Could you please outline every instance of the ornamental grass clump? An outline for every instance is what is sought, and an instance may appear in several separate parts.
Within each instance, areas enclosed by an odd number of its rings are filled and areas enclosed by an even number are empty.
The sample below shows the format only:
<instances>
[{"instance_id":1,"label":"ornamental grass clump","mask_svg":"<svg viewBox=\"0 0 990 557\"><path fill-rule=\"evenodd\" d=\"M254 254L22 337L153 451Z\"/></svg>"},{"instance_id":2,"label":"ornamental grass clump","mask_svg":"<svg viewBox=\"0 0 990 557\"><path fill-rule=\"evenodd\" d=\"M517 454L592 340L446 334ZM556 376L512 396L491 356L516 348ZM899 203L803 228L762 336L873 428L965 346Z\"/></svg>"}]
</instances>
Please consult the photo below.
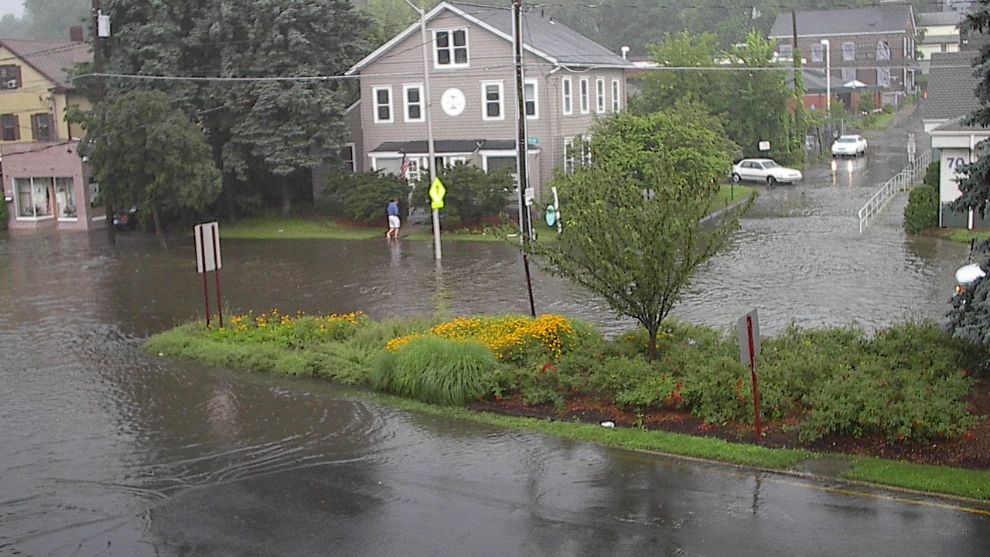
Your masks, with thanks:
<instances>
[{"instance_id":1,"label":"ornamental grass clump","mask_svg":"<svg viewBox=\"0 0 990 557\"><path fill-rule=\"evenodd\" d=\"M360 311L341 314L317 315L307 315L299 311L294 315L286 314L275 308L270 312L257 315L251 312L230 317L228 326L210 329L208 334L212 339L226 342L242 344L271 343L290 349L301 349L321 342L345 340L370 320Z\"/></svg>"},{"instance_id":2,"label":"ornamental grass clump","mask_svg":"<svg viewBox=\"0 0 990 557\"><path fill-rule=\"evenodd\" d=\"M565 318L558 315L546 314L534 319L523 316L457 318L452 321L439 324L430 329L428 334L452 340L473 340L481 343L491 349L499 360L509 362L520 363L536 353L543 358L555 360L574 345L577 335L573 325ZM386 349L393 351L422 336L421 334L414 334L394 339L387 344Z\"/></svg>"},{"instance_id":3,"label":"ornamental grass clump","mask_svg":"<svg viewBox=\"0 0 990 557\"><path fill-rule=\"evenodd\" d=\"M446 405L461 405L484 396L491 391L495 369L499 364L491 349L477 341L469 340L451 340L428 335L411 339L399 347L384 352L374 366L370 380L373 388L430 403Z\"/></svg>"}]
</instances>

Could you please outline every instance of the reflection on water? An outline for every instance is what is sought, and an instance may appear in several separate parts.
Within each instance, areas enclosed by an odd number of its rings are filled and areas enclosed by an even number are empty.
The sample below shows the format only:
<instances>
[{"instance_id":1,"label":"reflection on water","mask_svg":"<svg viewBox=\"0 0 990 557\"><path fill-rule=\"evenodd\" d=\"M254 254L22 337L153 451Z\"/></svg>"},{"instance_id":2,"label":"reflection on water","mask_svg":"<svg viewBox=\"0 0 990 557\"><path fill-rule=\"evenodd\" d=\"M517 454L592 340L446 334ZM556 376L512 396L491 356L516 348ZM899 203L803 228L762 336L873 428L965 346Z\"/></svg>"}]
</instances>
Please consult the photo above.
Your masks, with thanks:
<instances>
[{"instance_id":1,"label":"reflection on water","mask_svg":"<svg viewBox=\"0 0 990 557\"><path fill-rule=\"evenodd\" d=\"M387 529L391 541L432 528L455 539L454 529L503 520L507 507L525 505L529 513L511 518L489 538L478 532L475 547L496 548L505 536L518 543L500 554L574 554L599 554L626 528L660 528L663 547L679 548L690 539L677 533L702 526L670 508L673 499L654 489L657 477L639 462L617 473L615 456L598 449L492 431L436 418L410 417L353 398L345 391L320 383L217 370L142 354L138 346L145 336L200 315L202 298L191 242L175 239L165 251L149 238L125 234L111 252L101 233L0 235L0 494L0 553L97 553L111 540L126 555L152 554L160 544L196 554L218 551L209 541L218 532L237 532L218 552L257 553L276 530L288 553L312 531L325 532L325 512L345 522L332 535L352 555ZM683 319L725 328L748 310L758 306L764 331L774 333L791 322L810 327L858 322L871 328L914 316L941 318L954 267L965 257L966 247L930 238L905 238L894 206L861 237L852 214L872 191L830 187L828 180L812 179L800 186L765 191L726 253L715 258L690 286L674 313ZM265 310L339 312L361 309L377 318L445 310L455 314L526 312L528 304L519 255L501 244L447 242L442 263L435 262L429 242L381 241L224 242L224 293L228 311ZM534 290L538 311L580 316L613 334L633 324L615 318L601 301L565 282L535 271ZM545 526L561 519L570 523L565 536L547 536ZM754 488L743 486L738 513L748 512ZM490 495L480 509L470 498L479 490ZM590 515L604 514L613 526L602 528ZM588 490L567 489L571 481L587 482ZM384 547L382 554L402 554L399 545ZM718 488L733 491L734 481Z\"/></svg>"}]
</instances>

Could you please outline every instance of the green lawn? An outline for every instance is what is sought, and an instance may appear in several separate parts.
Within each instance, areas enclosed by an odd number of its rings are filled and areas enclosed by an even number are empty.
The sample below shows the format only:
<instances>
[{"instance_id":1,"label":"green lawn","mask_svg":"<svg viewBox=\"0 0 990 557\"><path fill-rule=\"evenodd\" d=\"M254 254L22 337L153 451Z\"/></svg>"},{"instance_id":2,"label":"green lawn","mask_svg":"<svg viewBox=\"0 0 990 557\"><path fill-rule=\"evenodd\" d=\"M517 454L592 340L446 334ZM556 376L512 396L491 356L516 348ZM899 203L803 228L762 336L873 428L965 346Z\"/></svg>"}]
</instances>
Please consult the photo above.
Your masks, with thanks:
<instances>
[{"instance_id":1,"label":"green lawn","mask_svg":"<svg viewBox=\"0 0 990 557\"><path fill-rule=\"evenodd\" d=\"M303 239L335 239L354 240L384 237L385 229L384 224L381 228L346 227L326 218L303 218L297 217L287 218L271 216L259 216L240 220L235 224L224 224L221 234L226 239L288 240Z\"/></svg>"},{"instance_id":2,"label":"green lawn","mask_svg":"<svg viewBox=\"0 0 990 557\"><path fill-rule=\"evenodd\" d=\"M954 241L968 243L974 239L978 242L990 239L990 231L983 230L981 231L972 231L963 229L959 229L951 232L947 237Z\"/></svg>"}]
</instances>

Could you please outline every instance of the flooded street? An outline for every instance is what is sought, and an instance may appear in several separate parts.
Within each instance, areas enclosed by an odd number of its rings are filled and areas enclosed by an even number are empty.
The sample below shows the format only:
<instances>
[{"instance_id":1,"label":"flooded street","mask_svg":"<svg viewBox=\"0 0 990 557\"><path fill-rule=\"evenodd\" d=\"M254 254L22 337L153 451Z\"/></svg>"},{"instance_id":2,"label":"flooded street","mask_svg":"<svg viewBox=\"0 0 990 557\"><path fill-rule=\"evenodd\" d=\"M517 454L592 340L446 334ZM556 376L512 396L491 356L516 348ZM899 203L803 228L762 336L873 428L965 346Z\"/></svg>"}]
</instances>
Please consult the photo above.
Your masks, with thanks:
<instances>
[{"instance_id":1,"label":"flooded street","mask_svg":"<svg viewBox=\"0 0 990 557\"><path fill-rule=\"evenodd\" d=\"M125 235L111 254L102 235L0 234L0 555L547 555L984 554L990 523L987 511L872 491L868 497L831 490L797 479L727 467L709 466L400 412L325 383L219 369L144 354L139 347L145 336L200 315L202 304L191 242L178 237L168 251L140 235ZM903 166L903 138L893 135L872 144L869 159L809 169L805 183L762 191L731 249L714 260L674 312L683 319L725 328L750 307L759 307L763 330L772 333L792 322L805 327L858 323L871 328L918 316L942 319L954 270L966 255L966 246L928 238L907 238L900 227L904 194L860 237L855 212L883 180ZM526 294L517 254L498 244L447 242L439 267L427 242L307 241L272 242L226 241L223 246L225 300L231 309L338 312L360 309L377 318L445 310L458 314L525 311ZM612 333L631 327L582 290L537 273L535 291L538 311L579 316Z\"/></svg>"}]
</instances>

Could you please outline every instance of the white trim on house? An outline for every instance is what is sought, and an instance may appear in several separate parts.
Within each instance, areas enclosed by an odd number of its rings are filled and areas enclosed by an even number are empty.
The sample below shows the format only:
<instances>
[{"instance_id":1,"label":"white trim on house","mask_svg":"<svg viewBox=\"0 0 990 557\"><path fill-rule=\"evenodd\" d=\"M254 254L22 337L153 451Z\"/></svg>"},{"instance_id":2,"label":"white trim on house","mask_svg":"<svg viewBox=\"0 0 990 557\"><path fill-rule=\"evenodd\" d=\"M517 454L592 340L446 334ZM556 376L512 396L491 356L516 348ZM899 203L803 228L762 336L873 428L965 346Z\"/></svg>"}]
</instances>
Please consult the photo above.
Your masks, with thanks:
<instances>
[{"instance_id":1,"label":"white trim on house","mask_svg":"<svg viewBox=\"0 0 990 557\"><path fill-rule=\"evenodd\" d=\"M488 80L486 81L481 81L482 117L482 121L500 121L505 119L505 107L504 82L501 80ZM498 116L488 116L488 108L489 104L495 102L489 100L487 96L487 90L489 86L496 86L498 91Z\"/></svg>"},{"instance_id":2,"label":"white trim on house","mask_svg":"<svg viewBox=\"0 0 990 557\"><path fill-rule=\"evenodd\" d=\"M438 29L432 29L433 70L449 70L470 68L470 52L468 27ZM439 59L440 48L437 43L437 33L448 33L448 46L443 48L449 51L449 62L446 64L440 64ZM464 44L461 48L454 45L454 34L462 30L464 34ZM465 52L465 62L461 63L456 63L456 49L463 48Z\"/></svg>"},{"instance_id":3,"label":"white trim on house","mask_svg":"<svg viewBox=\"0 0 990 557\"><path fill-rule=\"evenodd\" d=\"M527 113L526 118L529 120L538 120L540 111L539 108L539 79L531 79L527 78L524 82L524 108L529 101L526 97L525 86L532 85L533 92L532 99L534 109L534 114L531 115Z\"/></svg>"},{"instance_id":4,"label":"white trim on house","mask_svg":"<svg viewBox=\"0 0 990 557\"><path fill-rule=\"evenodd\" d=\"M418 123L425 122L425 102L423 94L423 83L409 83L402 85L402 89L403 121L409 123ZM419 94L419 102L410 104L408 96L409 90L418 90ZM409 113L409 108L416 105L419 109L419 118L410 118Z\"/></svg>"},{"instance_id":5,"label":"white trim on house","mask_svg":"<svg viewBox=\"0 0 990 557\"><path fill-rule=\"evenodd\" d=\"M343 144L344 149L350 147L351 151L351 172L357 172L357 159L358 155L355 142L347 142Z\"/></svg>"},{"instance_id":6,"label":"white trim on house","mask_svg":"<svg viewBox=\"0 0 990 557\"><path fill-rule=\"evenodd\" d=\"M620 80L616 79L613 79L611 84L612 100L612 112L617 112L621 111L621 87Z\"/></svg>"},{"instance_id":7,"label":"white trim on house","mask_svg":"<svg viewBox=\"0 0 990 557\"><path fill-rule=\"evenodd\" d=\"M569 115L573 115L573 96L574 98L573 89L573 81L571 77L563 77L561 89L562 93L562 114L566 116Z\"/></svg>"},{"instance_id":8,"label":"white trim on house","mask_svg":"<svg viewBox=\"0 0 990 557\"><path fill-rule=\"evenodd\" d=\"M579 80L579 94L578 92L580 112L582 114L588 114L591 112L590 85L590 79L587 77L581 77Z\"/></svg>"},{"instance_id":9,"label":"white trim on house","mask_svg":"<svg viewBox=\"0 0 990 557\"><path fill-rule=\"evenodd\" d=\"M395 105L393 92L391 84L387 86L372 86L373 118L374 123L393 123L395 119L394 109ZM379 104L378 91L388 91L388 104ZM388 119L383 119L379 117L379 109L383 106L388 106Z\"/></svg>"},{"instance_id":10,"label":"white trim on house","mask_svg":"<svg viewBox=\"0 0 990 557\"><path fill-rule=\"evenodd\" d=\"M837 33L806 33L799 30L799 38L824 37L837 37L860 36L898 35L908 32L907 29L897 30L891 30L880 32L859 32ZM773 36L769 36L768 39L781 40L792 40L792 35L788 34L789 35Z\"/></svg>"},{"instance_id":11,"label":"white trim on house","mask_svg":"<svg viewBox=\"0 0 990 557\"><path fill-rule=\"evenodd\" d=\"M359 61L346 71L344 75L352 75L356 74L398 44L414 33L419 31L420 22L416 21L383 45ZM424 16L427 23L438 15L442 10L448 10L468 20L471 24L485 29L511 43L512 36L504 33L483 21L445 2L441 2ZM524 42L523 46L525 50L554 64L558 64L558 59L528 45ZM622 67L606 65L601 67Z\"/></svg>"},{"instance_id":12,"label":"white trim on house","mask_svg":"<svg viewBox=\"0 0 990 557\"><path fill-rule=\"evenodd\" d=\"M597 77L595 83L596 87L595 91L596 99L596 113L603 114L606 112L606 99L605 78Z\"/></svg>"}]
</instances>

